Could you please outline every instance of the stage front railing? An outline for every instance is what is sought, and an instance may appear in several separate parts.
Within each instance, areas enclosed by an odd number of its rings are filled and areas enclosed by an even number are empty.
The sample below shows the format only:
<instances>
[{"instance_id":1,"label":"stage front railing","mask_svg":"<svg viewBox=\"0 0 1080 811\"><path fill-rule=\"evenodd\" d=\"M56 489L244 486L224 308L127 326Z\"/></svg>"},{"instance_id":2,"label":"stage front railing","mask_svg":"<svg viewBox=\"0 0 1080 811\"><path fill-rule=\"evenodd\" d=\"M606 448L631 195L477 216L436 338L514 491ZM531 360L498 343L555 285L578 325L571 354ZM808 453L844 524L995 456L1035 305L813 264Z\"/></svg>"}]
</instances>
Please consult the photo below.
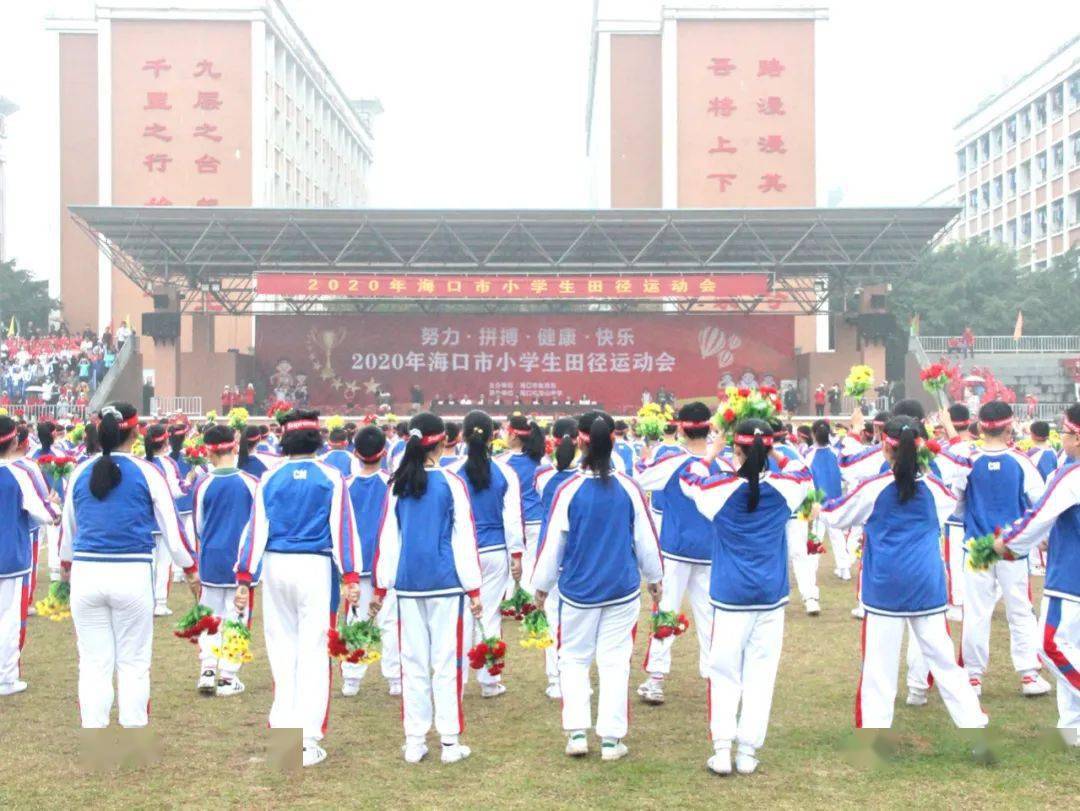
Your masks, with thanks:
<instances>
[{"instance_id":1,"label":"stage front railing","mask_svg":"<svg viewBox=\"0 0 1080 811\"><path fill-rule=\"evenodd\" d=\"M87 405L76 405L61 403L54 404L36 403L14 403L3 407L11 415L22 416L28 420L49 420L60 421L77 420L84 421L88 410Z\"/></svg>"},{"instance_id":2,"label":"stage front railing","mask_svg":"<svg viewBox=\"0 0 1080 811\"><path fill-rule=\"evenodd\" d=\"M1080 335L1044 336L1023 336L1016 340L1010 335L975 336L974 354L1013 353L1080 353ZM951 351L955 355L963 354L964 348L960 336L919 336L919 340L926 353L933 356L946 355ZM952 346L948 345L950 340L956 343Z\"/></svg>"},{"instance_id":3,"label":"stage front railing","mask_svg":"<svg viewBox=\"0 0 1080 811\"><path fill-rule=\"evenodd\" d=\"M203 404L203 398L199 396L177 396L173 397L150 397L150 410L153 415L165 415L181 413L191 417L204 415Z\"/></svg>"}]
</instances>

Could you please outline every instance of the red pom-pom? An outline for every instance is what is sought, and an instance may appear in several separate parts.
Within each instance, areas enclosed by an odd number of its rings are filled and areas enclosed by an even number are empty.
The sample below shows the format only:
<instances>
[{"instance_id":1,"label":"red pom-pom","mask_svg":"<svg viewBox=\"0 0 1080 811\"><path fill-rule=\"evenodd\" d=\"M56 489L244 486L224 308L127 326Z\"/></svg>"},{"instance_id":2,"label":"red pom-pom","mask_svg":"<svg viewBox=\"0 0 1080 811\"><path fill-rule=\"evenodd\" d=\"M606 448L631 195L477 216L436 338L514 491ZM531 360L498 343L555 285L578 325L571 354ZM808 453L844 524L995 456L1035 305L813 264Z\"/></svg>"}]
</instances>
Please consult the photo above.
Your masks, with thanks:
<instances>
[{"instance_id":1,"label":"red pom-pom","mask_svg":"<svg viewBox=\"0 0 1080 811\"><path fill-rule=\"evenodd\" d=\"M669 637L673 635L674 631L672 627L668 626L660 626L656 631L653 636L658 639L664 639Z\"/></svg>"},{"instance_id":2,"label":"red pom-pom","mask_svg":"<svg viewBox=\"0 0 1080 811\"><path fill-rule=\"evenodd\" d=\"M730 408L725 410L723 416L724 422L729 423L734 422L736 418L736 413Z\"/></svg>"},{"instance_id":3,"label":"red pom-pom","mask_svg":"<svg viewBox=\"0 0 1080 811\"><path fill-rule=\"evenodd\" d=\"M737 392L739 396L744 397L750 397L750 389L745 387L740 387Z\"/></svg>"}]
</instances>

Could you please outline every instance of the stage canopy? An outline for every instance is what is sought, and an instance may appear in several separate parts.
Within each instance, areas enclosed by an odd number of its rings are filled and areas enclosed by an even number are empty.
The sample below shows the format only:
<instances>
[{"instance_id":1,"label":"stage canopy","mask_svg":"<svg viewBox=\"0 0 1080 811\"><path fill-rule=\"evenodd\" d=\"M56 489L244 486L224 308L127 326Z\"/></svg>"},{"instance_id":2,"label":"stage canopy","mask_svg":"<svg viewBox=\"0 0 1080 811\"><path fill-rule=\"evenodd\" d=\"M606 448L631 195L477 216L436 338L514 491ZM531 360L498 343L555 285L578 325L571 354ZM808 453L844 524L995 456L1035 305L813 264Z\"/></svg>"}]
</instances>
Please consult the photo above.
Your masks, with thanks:
<instances>
[{"instance_id":1,"label":"stage canopy","mask_svg":"<svg viewBox=\"0 0 1080 811\"><path fill-rule=\"evenodd\" d=\"M470 302L490 311L510 303L529 302L537 306L607 305L612 311L661 306L692 311L696 306L723 307L744 312L819 312L828 307L827 290L842 291L867 283L886 282L910 270L958 212L957 208L592 210L376 210L72 206L73 217L123 273L148 294L172 284L183 293L183 310L225 313L346 312L393 304L431 311L454 301Z\"/></svg>"}]
</instances>

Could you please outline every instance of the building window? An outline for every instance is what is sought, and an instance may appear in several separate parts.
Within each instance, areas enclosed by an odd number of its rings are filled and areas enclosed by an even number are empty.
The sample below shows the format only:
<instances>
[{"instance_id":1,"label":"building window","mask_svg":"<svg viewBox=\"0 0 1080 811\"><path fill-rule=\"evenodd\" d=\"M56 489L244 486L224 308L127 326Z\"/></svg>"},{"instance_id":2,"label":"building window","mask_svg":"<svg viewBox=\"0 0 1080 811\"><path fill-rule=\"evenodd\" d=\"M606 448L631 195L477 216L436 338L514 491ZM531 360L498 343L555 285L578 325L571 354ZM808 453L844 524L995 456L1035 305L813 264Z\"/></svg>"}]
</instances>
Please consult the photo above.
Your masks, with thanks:
<instances>
[{"instance_id":1,"label":"building window","mask_svg":"<svg viewBox=\"0 0 1080 811\"><path fill-rule=\"evenodd\" d=\"M981 188L981 203L984 208L988 208L990 204L990 187L989 183L984 183Z\"/></svg>"},{"instance_id":2,"label":"building window","mask_svg":"<svg viewBox=\"0 0 1080 811\"><path fill-rule=\"evenodd\" d=\"M1017 176L1016 169L1014 168L1008 170L1006 174L1007 190L1008 195L1010 198L1015 196L1017 192Z\"/></svg>"},{"instance_id":3,"label":"building window","mask_svg":"<svg viewBox=\"0 0 1080 811\"><path fill-rule=\"evenodd\" d=\"M998 126L991 133L991 155L996 157L1001 153L1002 147L1002 127Z\"/></svg>"},{"instance_id":4,"label":"building window","mask_svg":"<svg viewBox=\"0 0 1080 811\"><path fill-rule=\"evenodd\" d=\"M1075 110L1080 108L1080 72L1074 74L1069 80L1070 109Z\"/></svg>"},{"instance_id":5,"label":"building window","mask_svg":"<svg viewBox=\"0 0 1080 811\"><path fill-rule=\"evenodd\" d=\"M1052 202L1051 207L1051 222L1054 234L1060 233L1063 229L1064 225L1064 199L1059 199Z\"/></svg>"},{"instance_id":6,"label":"building window","mask_svg":"<svg viewBox=\"0 0 1080 811\"><path fill-rule=\"evenodd\" d=\"M1015 247L1017 238L1017 227L1016 220L1014 219L1008 221L1006 225L1006 244L1012 247Z\"/></svg>"},{"instance_id":7,"label":"building window","mask_svg":"<svg viewBox=\"0 0 1080 811\"><path fill-rule=\"evenodd\" d=\"M977 164L977 141L972 141L967 147L967 159L966 163L973 172Z\"/></svg>"},{"instance_id":8,"label":"building window","mask_svg":"<svg viewBox=\"0 0 1080 811\"><path fill-rule=\"evenodd\" d=\"M1045 128L1047 121L1047 113L1045 96L1035 101L1034 106L1035 106L1036 124L1038 128Z\"/></svg>"},{"instance_id":9,"label":"building window","mask_svg":"<svg viewBox=\"0 0 1080 811\"><path fill-rule=\"evenodd\" d=\"M1050 91L1050 104L1052 117L1056 120L1062 116L1064 108L1064 90L1063 85L1058 85Z\"/></svg>"},{"instance_id":10,"label":"building window","mask_svg":"<svg viewBox=\"0 0 1080 811\"><path fill-rule=\"evenodd\" d=\"M1064 142L1059 142L1053 146L1051 151L1052 157L1052 175L1056 177L1064 172Z\"/></svg>"},{"instance_id":11,"label":"building window","mask_svg":"<svg viewBox=\"0 0 1080 811\"><path fill-rule=\"evenodd\" d=\"M981 161L988 161L990 154L990 140L989 133L985 133L979 140L979 142L981 157Z\"/></svg>"},{"instance_id":12,"label":"building window","mask_svg":"<svg viewBox=\"0 0 1080 811\"><path fill-rule=\"evenodd\" d=\"M1047 210L1045 205L1036 210L1035 225L1035 239L1041 239L1045 237L1047 233Z\"/></svg>"},{"instance_id":13,"label":"building window","mask_svg":"<svg viewBox=\"0 0 1080 811\"><path fill-rule=\"evenodd\" d=\"M1023 138L1029 137L1031 133L1031 117L1030 108L1025 108L1018 113L1020 132L1020 137Z\"/></svg>"},{"instance_id":14,"label":"building window","mask_svg":"<svg viewBox=\"0 0 1080 811\"><path fill-rule=\"evenodd\" d=\"M1035 174L1034 181L1036 185L1044 182L1047 176L1047 155L1045 151L1035 156Z\"/></svg>"},{"instance_id":15,"label":"building window","mask_svg":"<svg viewBox=\"0 0 1080 811\"><path fill-rule=\"evenodd\" d=\"M966 173L966 169L965 150L962 149L957 152L958 172L962 175Z\"/></svg>"},{"instance_id":16,"label":"building window","mask_svg":"<svg viewBox=\"0 0 1080 811\"><path fill-rule=\"evenodd\" d=\"M1003 226L998 226L993 229L992 234L992 241L997 244L1003 243L1004 237L1004 233Z\"/></svg>"},{"instance_id":17,"label":"building window","mask_svg":"<svg viewBox=\"0 0 1080 811\"><path fill-rule=\"evenodd\" d=\"M970 214L976 214L978 211L978 191L973 189L969 192L968 199L968 208Z\"/></svg>"},{"instance_id":18,"label":"building window","mask_svg":"<svg viewBox=\"0 0 1080 811\"><path fill-rule=\"evenodd\" d=\"M1009 148L1014 146L1016 142L1016 135L1017 131L1016 124L1016 119L1014 115L1005 122L1006 144Z\"/></svg>"},{"instance_id":19,"label":"building window","mask_svg":"<svg viewBox=\"0 0 1080 811\"><path fill-rule=\"evenodd\" d=\"M1069 222L1070 226L1080 224L1080 191L1072 193L1069 198Z\"/></svg>"},{"instance_id":20,"label":"building window","mask_svg":"<svg viewBox=\"0 0 1080 811\"><path fill-rule=\"evenodd\" d=\"M1080 166L1080 133L1076 133L1071 136L1070 142L1071 144L1071 164L1073 167Z\"/></svg>"},{"instance_id":21,"label":"building window","mask_svg":"<svg viewBox=\"0 0 1080 811\"><path fill-rule=\"evenodd\" d=\"M1020 218L1020 245L1024 245L1030 242L1031 236L1031 217L1030 213L1025 213Z\"/></svg>"},{"instance_id":22,"label":"building window","mask_svg":"<svg viewBox=\"0 0 1080 811\"><path fill-rule=\"evenodd\" d=\"M992 182L992 201L993 205L997 205L1001 203L1003 198L1003 179L1001 175L997 175Z\"/></svg>"},{"instance_id":23,"label":"building window","mask_svg":"<svg viewBox=\"0 0 1080 811\"><path fill-rule=\"evenodd\" d=\"M1045 271L1048 266L1047 260L1039 260L1034 263L1033 268L1033 272L1038 272Z\"/></svg>"},{"instance_id":24,"label":"building window","mask_svg":"<svg viewBox=\"0 0 1080 811\"><path fill-rule=\"evenodd\" d=\"M1026 192L1030 189L1031 183L1031 161L1024 161L1019 168L1019 188L1020 192Z\"/></svg>"}]
</instances>

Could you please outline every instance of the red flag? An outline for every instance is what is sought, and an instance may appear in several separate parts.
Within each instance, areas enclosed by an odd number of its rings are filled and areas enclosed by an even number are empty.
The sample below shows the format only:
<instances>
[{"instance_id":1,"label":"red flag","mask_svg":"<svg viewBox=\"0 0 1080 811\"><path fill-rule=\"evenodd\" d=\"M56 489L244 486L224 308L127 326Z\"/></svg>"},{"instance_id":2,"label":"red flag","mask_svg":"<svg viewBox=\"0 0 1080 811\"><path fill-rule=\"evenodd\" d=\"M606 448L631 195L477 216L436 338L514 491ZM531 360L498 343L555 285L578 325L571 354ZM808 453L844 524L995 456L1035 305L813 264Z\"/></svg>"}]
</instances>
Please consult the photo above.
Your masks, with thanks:
<instances>
[{"instance_id":1,"label":"red flag","mask_svg":"<svg viewBox=\"0 0 1080 811\"><path fill-rule=\"evenodd\" d=\"M1022 311L1018 311L1018 313L1014 329L1013 338L1014 341L1019 341L1022 336L1023 330L1023 318Z\"/></svg>"}]
</instances>

